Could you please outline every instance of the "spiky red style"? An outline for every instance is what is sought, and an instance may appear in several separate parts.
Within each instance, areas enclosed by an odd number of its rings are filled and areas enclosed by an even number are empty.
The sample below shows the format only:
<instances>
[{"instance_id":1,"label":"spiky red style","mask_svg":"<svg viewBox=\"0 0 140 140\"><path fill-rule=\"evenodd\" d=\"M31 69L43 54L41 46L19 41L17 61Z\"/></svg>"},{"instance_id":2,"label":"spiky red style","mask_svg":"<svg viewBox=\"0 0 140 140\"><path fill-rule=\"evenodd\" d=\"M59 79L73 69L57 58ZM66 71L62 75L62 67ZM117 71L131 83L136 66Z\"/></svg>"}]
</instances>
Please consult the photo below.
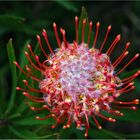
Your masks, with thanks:
<instances>
[{"instance_id":1,"label":"spiky red style","mask_svg":"<svg viewBox=\"0 0 140 140\"><path fill-rule=\"evenodd\" d=\"M58 45L58 49L54 52L50 44L47 33L45 29L43 29L42 34L50 51L50 55L46 53L42 45L41 39L39 35L37 35L37 38L40 48L46 59L42 63L39 59L39 56L35 55L32 49L31 45L27 45L29 52L25 52L25 54L30 63L31 67L42 73L43 78L39 78L32 74L32 70L30 66L26 66L24 71L20 66L17 61L13 63L28 77L38 82L38 89L33 88L29 85L27 80L23 80L23 83L27 86L27 90L17 86L17 90L23 91L23 95L30 99L32 101L40 103L43 103L43 105L40 109L32 106L30 108L33 110L47 110L51 113L44 118L37 116L36 115L36 119L43 120L51 117L56 120L56 124L51 127L55 128L58 123L64 123L63 128L69 128L72 123L75 123L77 128L81 129L82 128L86 128L85 136L89 135L88 134L88 130L90 126L89 117L91 116L99 129L103 128L102 127L97 120L96 117L100 117L110 122L115 122L116 120L112 118L104 116L102 113L103 110L111 114L119 116L123 116L123 114L118 110L111 108L125 108L134 110L137 108L133 105L140 103L138 99L128 102L124 102L116 100L117 97L125 93L130 91L135 88L133 80L140 74L140 71L138 71L134 74L121 80L118 76L125 68L137 58L138 58L139 54L137 54L125 65L119 71L115 72L114 70L119 64L128 54L127 50L130 45L130 42L127 42L125 47L121 55L112 63L109 58L113 51L116 45L120 40L122 36L118 35L111 44L106 52L102 54L103 47L104 47L110 31L111 29L111 24L107 29L105 36L100 48L96 50L96 43L98 38L100 23L97 21L95 34L93 43L92 48L89 48L90 41L91 37L92 26L92 22L89 23L89 30L87 42L84 42L85 38L85 31L86 19L83 20L82 29L82 40L79 44L78 37L78 17L75 17L75 21L76 37L72 44L68 43L66 39L65 30L61 28L60 31L62 35L63 41L60 40L57 30L57 26L53 22L53 26L56 39ZM42 93L42 97L36 97L31 95L31 92Z\"/></svg>"}]
</instances>

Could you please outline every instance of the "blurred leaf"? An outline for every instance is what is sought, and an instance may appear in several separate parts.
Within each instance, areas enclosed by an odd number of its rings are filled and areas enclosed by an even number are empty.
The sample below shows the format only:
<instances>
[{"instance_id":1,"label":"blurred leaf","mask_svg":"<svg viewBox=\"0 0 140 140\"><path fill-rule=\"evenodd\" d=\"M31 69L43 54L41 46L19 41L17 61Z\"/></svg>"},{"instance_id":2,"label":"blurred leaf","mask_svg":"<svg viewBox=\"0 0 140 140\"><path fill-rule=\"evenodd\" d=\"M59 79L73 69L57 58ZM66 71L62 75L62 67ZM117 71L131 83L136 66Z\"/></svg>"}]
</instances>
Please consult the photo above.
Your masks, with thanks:
<instances>
[{"instance_id":1,"label":"blurred leaf","mask_svg":"<svg viewBox=\"0 0 140 140\"><path fill-rule=\"evenodd\" d=\"M19 57L20 61L20 65L22 69L28 62L29 64L28 60L25 55L25 51L29 52L27 46L30 42L30 40L28 40L27 42L26 40L24 47L21 48L20 55L20 59Z\"/></svg>"},{"instance_id":2,"label":"blurred leaf","mask_svg":"<svg viewBox=\"0 0 140 140\"><path fill-rule=\"evenodd\" d=\"M84 38L84 42L86 43L88 39L89 27L89 21L87 13L85 8L83 6L82 8L81 15L79 20L78 31L78 42L81 43L82 39L82 30L83 20L86 19L85 31ZM95 33L91 32L90 43L89 47L91 47L93 43L93 34Z\"/></svg>"},{"instance_id":3,"label":"blurred leaf","mask_svg":"<svg viewBox=\"0 0 140 140\"><path fill-rule=\"evenodd\" d=\"M55 121L51 118L49 118L45 120L40 120L34 119L36 118L32 115L31 117L22 118L19 120L15 119L17 120L13 120L13 124L16 125L26 126L29 125L41 125L42 124L43 125L48 124L46 125L51 125L55 123Z\"/></svg>"},{"instance_id":4,"label":"blurred leaf","mask_svg":"<svg viewBox=\"0 0 140 140\"><path fill-rule=\"evenodd\" d=\"M29 27L26 25L25 25L24 21L25 23L25 19L21 17L13 15L7 14L3 14L5 15L0 15L0 26L1 24L0 29L0 34L2 34L10 30L15 31L26 32L28 34L32 34L34 35L39 33L39 32L35 30L30 27Z\"/></svg>"},{"instance_id":5,"label":"blurred leaf","mask_svg":"<svg viewBox=\"0 0 140 140\"><path fill-rule=\"evenodd\" d=\"M31 131L30 131L25 128L20 128L22 127L18 128L20 127L17 128L12 126L9 126L9 128L14 134L20 138L25 138L26 139L31 138L35 138L38 136L36 134Z\"/></svg>"},{"instance_id":6,"label":"blurred leaf","mask_svg":"<svg viewBox=\"0 0 140 140\"><path fill-rule=\"evenodd\" d=\"M140 133L136 134L127 134L123 135L125 136L130 139L130 138L135 139L140 139Z\"/></svg>"},{"instance_id":7,"label":"blurred leaf","mask_svg":"<svg viewBox=\"0 0 140 140\"><path fill-rule=\"evenodd\" d=\"M77 12L78 10L74 3L71 1L66 0L68 1L56 0L55 0L58 4L62 6L66 9L74 12Z\"/></svg>"},{"instance_id":8,"label":"blurred leaf","mask_svg":"<svg viewBox=\"0 0 140 140\"><path fill-rule=\"evenodd\" d=\"M120 76L121 78L125 78L130 76L137 72L139 69L140 71L140 68L136 68L138 69L135 69L131 71L124 73L123 72Z\"/></svg>"},{"instance_id":9,"label":"blurred leaf","mask_svg":"<svg viewBox=\"0 0 140 140\"><path fill-rule=\"evenodd\" d=\"M16 94L17 79L17 74L16 67L13 63L13 61L17 60L15 58L15 54L14 49L12 43L12 39L10 39L7 45L7 49L9 60L10 67L12 75L12 90L10 100L8 104L8 109L7 107L6 113L10 112L10 111L12 108L13 107Z\"/></svg>"},{"instance_id":10,"label":"blurred leaf","mask_svg":"<svg viewBox=\"0 0 140 140\"><path fill-rule=\"evenodd\" d=\"M89 129L89 137L92 138L105 139L111 139L116 138L121 139L124 137L120 136L118 135L120 134L114 133L113 132L103 129L100 130L96 129Z\"/></svg>"},{"instance_id":11,"label":"blurred leaf","mask_svg":"<svg viewBox=\"0 0 140 140\"><path fill-rule=\"evenodd\" d=\"M140 110L129 110L125 109L127 110L120 110L120 112L124 113L124 116L119 116L111 115L106 112L102 112L102 114L105 114L103 115L108 116L119 120L128 121L135 122L139 123L140 121L140 116L139 118L140 114Z\"/></svg>"}]
</instances>

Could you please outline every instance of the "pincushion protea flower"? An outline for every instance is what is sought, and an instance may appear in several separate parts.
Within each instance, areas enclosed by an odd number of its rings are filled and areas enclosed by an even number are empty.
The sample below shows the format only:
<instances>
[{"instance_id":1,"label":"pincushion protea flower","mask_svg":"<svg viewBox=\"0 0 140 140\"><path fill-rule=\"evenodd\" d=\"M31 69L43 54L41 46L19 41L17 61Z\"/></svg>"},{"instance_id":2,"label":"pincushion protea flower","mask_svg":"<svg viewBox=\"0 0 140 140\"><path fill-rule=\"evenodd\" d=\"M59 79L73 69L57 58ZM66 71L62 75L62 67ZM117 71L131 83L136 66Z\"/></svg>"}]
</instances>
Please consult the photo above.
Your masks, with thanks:
<instances>
[{"instance_id":1,"label":"pincushion protea flower","mask_svg":"<svg viewBox=\"0 0 140 140\"><path fill-rule=\"evenodd\" d=\"M27 88L27 90L17 86L17 90L23 91L23 95L27 97L32 101L40 103L44 103L42 107L38 108L31 106L29 107L33 110L48 110L50 114L43 118L36 116L36 119L43 120L51 117L56 120L56 124L51 127L54 128L60 123L64 124L63 128L69 128L73 122L75 123L77 128L81 129L83 127L86 129L85 136L88 136L88 130L90 126L89 117L92 117L95 123L100 130L102 128L97 120L97 116L110 122L115 122L116 120L112 118L105 116L102 113L103 110L110 114L120 116L124 115L116 108L125 108L134 110L137 108L133 105L140 103L138 99L128 102L123 102L116 99L117 97L130 91L135 88L133 80L140 74L140 71L124 79L120 79L118 76L125 68L137 58L138 58L139 54L137 54L125 65L119 71L115 72L115 69L119 64L128 54L127 50L131 43L127 42L125 47L121 55L112 63L110 60L110 56L113 50L116 45L120 40L121 36L117 35L116 37L109 47L107 51L103 53L102 50L106 42L109 33L111 29L111 26L108 26L103 42L98 50L95 48L99 30L100 23L97 21L95 34L93 44L90 49L89 46L91 36L92 28L92 22L89 23L89 29L88 38L87 42L84 42L85 36L85 31L86 19L83 20L82 27L82 40L79 44L78 37L78 17L75 17L76 40L72 43L68 43L66 39L65 30L61 28L60 31L64 40L61 42L57 31L57 27L54 22L53 25L55 35L58 46L58 50L53 51L49 42L46 30L43 28L42 34L50 51L50 55L47 54L42 46L41 37L37 35L38 42L41 50L46 58L43 62L40 61L39 56L35 55L32 49L31 45L28 45L29 52L24 52L31 65L25 67L25 70L21 68L17 61L13 63L28 77L38 82L38 89L35 89L29 85L27 80L23 80ZM30 66L42 73L43 78L38 78L32 74L32 70ZM40 97L32 96L32 92L42 93Z\"/></svg>"}]
</instances>

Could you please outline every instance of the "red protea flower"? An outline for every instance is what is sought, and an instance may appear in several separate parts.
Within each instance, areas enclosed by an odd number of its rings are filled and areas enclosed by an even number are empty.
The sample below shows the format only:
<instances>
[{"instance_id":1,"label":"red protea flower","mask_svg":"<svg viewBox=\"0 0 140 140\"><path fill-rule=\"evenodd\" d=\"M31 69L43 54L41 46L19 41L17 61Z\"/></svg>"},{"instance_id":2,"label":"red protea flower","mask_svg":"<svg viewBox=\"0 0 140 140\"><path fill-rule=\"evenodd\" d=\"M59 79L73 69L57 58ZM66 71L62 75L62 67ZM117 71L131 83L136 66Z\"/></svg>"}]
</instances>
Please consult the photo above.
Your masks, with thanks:
<instances>
[{"instance_id":1,"label":"red protea flower","mask_svg":"<svg viewBox=\"0 0 140 140\"><path fill-rule=\"evenodd\" d=\"M65 34L65 30L61 28L60 31L62 33L63 41L60 41L57 30L57 26L54 22L53 25L55 35L58 46L57 50L53 51L49 42L46 30L43 29L42 34L50 51L50 55L47 54L43 48L41 40L39 34L37 37L39 44L41 50L46 58L43 62L40 61L39 56L35 55L30 44L28 47L30 54L26 51L25 54L31 65L34 69L42 73L43 78L38 78L32 74L32 70L28 65L24 71L17 62L14 62L17 67L28 77L38 82L39 89L35 89L29 85L27 80L23 80L28 89L17 87L17 90L21 90L26 97L35 102L43 103L43 107L38 108L31 106L31 110L40 110L47 109L50 113L44 118L37 116L35 118L40 120L45 119L52 117L56 120L56 124L51 127L55 128L58 123L64 123L63 128L69 128L73 122L75 123L77 128L81 129L83 126L86 129L85 136L87 136L90 125L88 118L92 117L95 123L100 130L102 128L98 121L96 117L100 117L110 122L115 122L116 120L112 118L104 116L102 113L103 110L111 114L119 116L124 116L120 111L112 108L125 108L134 110L137 108L133 105L140 103L138 99L128 102L124 102L116 100L117 97L135 88L133 80L140 74L140 71L124 79L120 79L118 76L125 68L137 58L138 58L139 54L137 54L125 65L119 71L115 72L115 69L119 64L128 54L127 50L131 43L127 42L125 47L121 55L112 63L110 59L110 56L113 50L116 45L120 40L121 36L117 35L116 37L109 47L107 51L103 53L102 50L106 42L109 33L111 29L111 26L108 26L106 34L102 44L100 48L96 50L96 44L100 23L97 21L95 35L93 43L92 48L89 48L90 41L92 28L92 22L89 23L89 28L88 41L84 42L85 35L85 31L86 19L83 20L82 29L82 42L78 43L78 17L75 17L76 39L71 43L67 42ZM40 97L36 97L31 95L32 92L42 93Z\"/></svg>"}]
</instances>

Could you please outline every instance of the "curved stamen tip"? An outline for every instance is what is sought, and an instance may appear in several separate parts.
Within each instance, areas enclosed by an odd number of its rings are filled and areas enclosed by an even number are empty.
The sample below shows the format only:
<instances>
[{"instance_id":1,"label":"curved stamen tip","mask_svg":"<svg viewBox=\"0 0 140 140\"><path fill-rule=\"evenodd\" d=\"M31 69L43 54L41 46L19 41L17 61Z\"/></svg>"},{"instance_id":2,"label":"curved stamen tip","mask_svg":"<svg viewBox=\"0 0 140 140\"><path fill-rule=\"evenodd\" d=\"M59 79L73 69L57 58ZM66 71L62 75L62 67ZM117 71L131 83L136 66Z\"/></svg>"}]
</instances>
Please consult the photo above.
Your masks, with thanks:
<instances>
[{"instance_id":1,"label":"curved stamen tip","mask_svg":"<svg viewBox=\"0 0 140 140\"><path fill-rule=\"evenodd\" d=\"M27 83L27 80L23 80L23 83Z\"/></svg>"},{"instance_id":2,"label":"curved stamen tip","mask_svg":"<svg viewBox=\"0 0 140 140\"><path fill-rule=\"evenodd\" d=\"M19 65L18 62L14 61L13 62L17 67Z\"/></svg>"},{"instance_id":3,"label":"curved stamen tip","mask_svg":"<svg viewBox=\"0 0 140 140\"><path fill-rule=\"evenodd\" d=\"M29 43L27 46L30 50L31 46Z\"/></svg>"},{"instance_id":4,"label":"curved stamen tip","mask_svg":"<svg viewBox=\"0 0 140 140\"><path fill-rule=\"evenodd\" d=\"M48 108L47 105L43 105L42 107L44 108Z\"/></svg>"},{"instance_id":5,"label":"curved stamen tip","mask_svg":"<svg viewBox=\"0 0 140 140\"><path fill-rule=\"evenodd\" d=\"M56 24L57 23L53 22L53 27L56 28Z\"/></svg>"},{"instance_id":6,"label":"curved stamen tip","mask_svg":"<svg viewBox=\"0 0 140 140\"><path fill-rule=\"evenodd\" d=\"M108 27L108 30L111 30L112 26L110 24Z\"/></svg>"},{"instance_id":7,"label":"curved stamen tip","mask_svg":"<svg viewBox=\"0 0 140 140\"><path fill-rule=\"evenodd\" d=\"M70 126L71 125L67 124L67 128L70 128Z\"/></svg>"},{"instance_id":8,"label":"curved stamen tip","mask_svg":"<svg viewBox=\"0 0 140 140\"><path fill-rule=\"evenodd\" d=\"M92 21L90 21L89 25L92 26Z\"/></svg>"},{"instance_id":9,"label":"curved stamen tip","mask_svg":"<svg viewBox=\"0 0 140 140\"><path fill-rule=\"evenodd\" d=\"M96 24L96 26L98 26L99 28L100 24L100 23L99 20Z\"/></svg>"},{"instance_id":10,"label":"curved stamen tip","mask_svg":"<svg viewBox=\"0 0 140 140\"><path fill-rule=\"evenodd\" d=\"M121 35L119 35L121 34L117 35L117 39L120 40L121 39Z\"/></svg>"},{"instance_id":11,"label":"curved stamen tip","mask_svg":"<svg viewBox=\"0 0 140 140\"><path fill-rule=\"evenodd\" d=\"M97 128L101 130L103 128L101 126L97 126L99 127Z\"/></svg>"},{"instance_id":12,"label":"curved stamen tip","mask_svg":"<svg viewBox=\"0 0 140 140\"><path fill-rule=\"evenodd\" d=\"M75 20L78 21L78 17L76 16L75 15Z\"/></svg>"},{"instance_id":13,"label":"curved stamen tip","mask_svg":"<svg viewBox=\"0 0 140 140\"><path fill-rule=\"evenodd\" d=\"M41 118L38 116L34 117L38 120Z\"/></svg>"},{"instance_id":14,"label":"curved stamen tip","mask_svg":"<svg viewBox=\"0 0 140 140\"><path fill-rule=\"evenodd\" d=\"M23 52L26 54L24 55L29 55L27 51Z\"/></svg>"},{"instance_id":15,"label":"curved stamen tip","mask_svg":"<svg viewBox=\"0 0 140 140\"><path fill-rule=\"evenodd\" d=\"M30 108L31 110L35 110L35 107L31 106Z\"/></svg>"},{"instance_id":16,"label":"curved stamen tip","mask_svg":"<svg viewBox=\"0 0 140 140\"><path fill-rule=\"evenodd\" d=\"M135 99L134 102L135 104L139 104L139 99Z\"/></svg>"},{"instance_id":17,"label":"curved stamen tip","mask_svg":"<svg viewBox=\"0 0 140 140\"><path fill-rule=\"evenodd\" d=\"M42 33L43 36L46 35L46 30L44 29L43 28Z\"/></svg>"},{"instance_id":18,"label":"curved stamen tip","mask_svg":"<svg viewBox=\"0 0 140 140\"><path fill-rule=\"evenodd\" d=\"M133 106L132 108L133 110L137 110L137 107Z\"/></svg>"},{"instance_id":19,"label":"curved stamen tip","mask_svg":"<svg viewBox=\"0 0 140 140\"><path fill-rule=\"evenodd\" d=\"M55 127L55 125L52 125L51 128L54 129Z\"/></svg>"},{"instance_id":20,"label":"curved stamen tip","mask_svg":"<svg viewBox=\"0 0 140 140\"><path fill-rule=\"evenodd\" d=\"M27 92L23 92L23 95L26 96L29 94Z\"/></svg>"},{"instance_id":21,"label":"curved stamen tip","mask_svg":"<svg viewBox=\"0 0 140 140\"><path fill-rule=\"evenodd\" d=\"M124 56L128 55L129 52L127 50L124 55L126 55Z\"/></svg>"},{"instance_id":22,"label":"curved stamen tip","mask_svg":"<svg viewBox=\"0 0 140 140\"><path fill-rule=\"evenodd\" d=\"M138 52L135 56L135 58L138 58L139 57L139 53Z\"/></svg>"},{"instance_id":23,"label":"curved stamen tip","mask_svg":"<svg viewBox=\"0 0 140 140\"><path fill-rule=\"evenodd\" d=\"M16 87L16 90L20 90L20 87Z\"/></svg>"},{"instance_id":24,"label":"curved stamen tip","mask_svg":"<svg viewBox=\"0 0 140 140\"><path fill-rule=\"evenodd\" d=\"M83 135L86 137L89 135L86 133Z\"/></svg>"},{"instance_id":25,"label":"curved stamen tip","mask_svg":"<svg viewBox=\"0 0 140 140\"><path fill-rule=\"evenodd\" d=\"M86 19L83 19L83 24L87 23L86 22Z\"/></svg>"},{"instance_id":26,"label":"curved stamen tip","mask_svg":"<svg viewBox=\"0 0 140 140\"><path fill-rule=\"evenodd\" d=\"M66 129L67 128L65 124L63 127L63 129Z\"/></svg>"},{"instance_id":27,"label":"curved stamen tip","mask_svg":"<svg viewBox=\"0 0 140 140\"><path fill-rule=\"evenodd\" d=\"M37 39L40 39L40 36L38 35L36 35Z\"/></svg>"},{"instance_id":28,"label":"curved stamen tip","mask_svg":"<svg viewBox=\"0 0 140 140\"><path fill-rule=\"evenodd\" d=\"M130 46L130 42L127 42L126 45L126 47L129 47Z\"/></svg>"}]
</instances>

